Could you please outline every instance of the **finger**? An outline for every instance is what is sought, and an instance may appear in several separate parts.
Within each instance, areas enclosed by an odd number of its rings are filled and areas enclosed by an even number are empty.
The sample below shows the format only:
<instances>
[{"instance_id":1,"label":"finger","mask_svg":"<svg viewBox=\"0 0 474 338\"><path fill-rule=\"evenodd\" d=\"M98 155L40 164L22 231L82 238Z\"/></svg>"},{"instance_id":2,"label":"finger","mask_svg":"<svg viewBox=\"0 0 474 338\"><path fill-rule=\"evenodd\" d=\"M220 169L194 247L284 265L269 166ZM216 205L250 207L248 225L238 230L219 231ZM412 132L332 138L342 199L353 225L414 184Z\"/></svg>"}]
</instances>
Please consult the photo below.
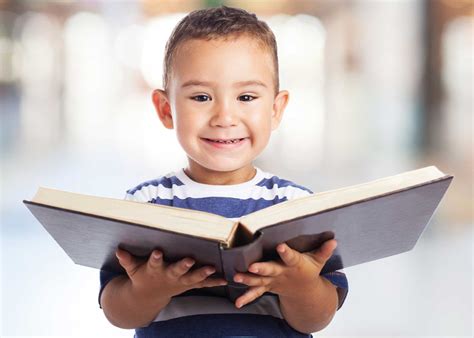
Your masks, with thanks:
<instances>
[{"instance_id":1,"label":"finger","mask_svg":"<svg viewBox=\"0 0 474 338\"><path fill-rule=\"evenodd\" d=\"M235 304L237 308L240 308L256 299L262 295L266 292L266 287L262 286L258 287L252 287L243 295L236 300Z\"/></svg>"},{"instance_id":2,"label":"finger","mask_svg":"<svg viewBox=\"0 0 474 338\"><path fill-rule=\"evenodd\" d=\"M315 261L322 266L323 266L332 255L334 251L337 246L337 242L334 238L330 240L326 241L316 250L311 253L311 255Z\"/></svg>"},{"instance_id":3,"label":"finger","mask_svg":"<svg viewBox=\"0 0 474 338\"><path fill-rule=\"evenodd\" d=\"M239 273L234 276L234 280L235 282L244 284L250 286L269 286L273 279L272 277L266 277Z\"/></svg>"},{"instance_id":4,"label":"finger","mask_svg":"<svg viewBox=\"0 0 474 338\"><path fill-rule=\"evenodd\" d=\"M132 255L128 252L119 248L116 251L116 256L118 260L120 265L124 268L128 276L131 278L142 263L141 261L137 259Z\"/></svg>"},{"instance_id":5,"label":"finger","mask_svg":"<svg viewBox=\"0 0 474 338\"><path fill-rule=\"evenodd\" d=\"M254 274L257 274L261 276L272 276L274 277L280 275L283 271L283 267L280 263L272 261L267 261L269 262L262 262L254 263L250 265L248 271Z\"/></svg>"},{"instance_id":6,"label":"finger","mask_svg":"<svg viewBox=\"0 0 474 338\"><path fill-rule=\"evenodd\" d=\"M223 286L228 284L228 283L225 279L215 278L208 278L203 281L199 283L197 287L208 287Z\"/></svg>"},{"instance_id":7,"label":"finger","mask_svg":"<svg viewBox=\"0 0 474 338\"><path fill-rule=\"evenodd\" d=\"M163 255L161 251L155 250L151 253L147 263L147 268L151 271L155 270L162 267L163 265Z\"/></svg>"},{"instance_id":8,"label":"finger","mask_svg":"<svg viewBox=\"0 0 474 338\"><path fill-rule=\"evenodd\" d=\"M175 263L169 265L166 270L166 275L170 278L175 279L179 278L183 275L188 272L190 268L194 265L195 261L189 258L185 258Z\"/></svg>"},{"instance_id":9,"label":"finger","mask_svg":"<svg viewBox=\"0 0 474 338\"><path fill-rule=\"evenodd\" d=\"M279 254L283 262L288 266L294 266L298 265L302 257L301 258L301 253L291 248L285 243L282 243L277 246L277 251Z\"/></svg>"},{"instance_id":10,"label":"finger","mask_svg":"<svg viewBox=\"0 0 474 338\"><path fill-rule=\"evenodd\" d=\"M185 285L193 285L202 282L212 274L216 271L215 270L212 266L206 266L185 274L180 278L180 282L184 284Z\"/></svg>"}]
</instances>

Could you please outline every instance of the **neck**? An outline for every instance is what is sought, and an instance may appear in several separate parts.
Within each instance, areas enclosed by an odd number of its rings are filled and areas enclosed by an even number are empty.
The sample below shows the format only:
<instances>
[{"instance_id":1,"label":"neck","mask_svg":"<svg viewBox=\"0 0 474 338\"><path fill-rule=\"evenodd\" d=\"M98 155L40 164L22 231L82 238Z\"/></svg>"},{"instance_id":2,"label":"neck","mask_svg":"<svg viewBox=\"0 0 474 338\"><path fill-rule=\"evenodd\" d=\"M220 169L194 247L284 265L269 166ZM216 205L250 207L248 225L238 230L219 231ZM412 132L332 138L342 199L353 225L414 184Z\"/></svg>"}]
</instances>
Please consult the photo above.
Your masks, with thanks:
<instances>
[{"instance_id":1,"label":"neck","mask_svg":"<svg viewBox=\"0 0 474 338\"><path fill-rule=\"evenodd\" d=\"M216 171L205 168L194 163L190 162L188 167L185 170L186 175L193 180L199 183L213 185L233 185L247 182L254 178L256 174L256 170L252 164L246 166L232 171Z\"/></svg>"}]
</instances>

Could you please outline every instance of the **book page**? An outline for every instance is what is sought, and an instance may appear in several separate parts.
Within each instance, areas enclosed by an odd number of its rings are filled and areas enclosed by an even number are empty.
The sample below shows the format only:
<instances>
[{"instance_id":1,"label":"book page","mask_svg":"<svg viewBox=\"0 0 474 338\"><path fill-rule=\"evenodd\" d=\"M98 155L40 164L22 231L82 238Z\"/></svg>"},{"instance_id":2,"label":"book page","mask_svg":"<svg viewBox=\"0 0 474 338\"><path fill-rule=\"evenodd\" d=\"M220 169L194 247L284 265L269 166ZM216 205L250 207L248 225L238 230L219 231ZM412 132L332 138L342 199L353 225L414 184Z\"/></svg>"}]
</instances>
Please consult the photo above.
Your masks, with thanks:
<instances>
[{"instance_id":1,"label":"book page","mask_svg":"<svg viewBox=\"0 0 474 338\"><path fill-rule=\"evenodd\" d=\"M32 202L94 215L138 224L174 232L200 237L227 243L230 239L234 226L234 222L218 215L199 211L148 203L137 202L79 194L41 187L32 200Z\"/></svg>"},{"instance_id":2,"label":"book page","mask_svg":"<svg viewBox=\"0 0 474 338\"><path fill-rule=\"evenodd\" d=\"M319 193L293 200L284 202L255 212L243 217L240 221L248 230L254 233L263 227L291 220L305 215L312 214L332 208L396 191L400 190L439 179L446 176L446 175L434 166L419 169L365 183Z\"/></svg>"}]
</instances>

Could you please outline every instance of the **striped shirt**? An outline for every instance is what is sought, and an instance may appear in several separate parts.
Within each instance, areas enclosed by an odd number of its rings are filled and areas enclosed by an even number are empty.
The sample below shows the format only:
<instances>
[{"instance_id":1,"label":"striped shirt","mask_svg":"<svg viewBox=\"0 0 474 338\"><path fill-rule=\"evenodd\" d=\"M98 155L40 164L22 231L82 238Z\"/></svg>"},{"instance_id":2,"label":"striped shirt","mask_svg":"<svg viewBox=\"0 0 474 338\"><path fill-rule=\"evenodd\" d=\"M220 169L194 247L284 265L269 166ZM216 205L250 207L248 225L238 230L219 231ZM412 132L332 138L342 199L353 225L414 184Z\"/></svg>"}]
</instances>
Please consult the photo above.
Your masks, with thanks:
<instances>
[{"instance_id":1,"label":"striped shirt","mask_svg":"<svg viewBox=\"0 0 474 338\"><path fill-rule=\"evenodd\" d=\"M136 337L200 336L212 337L249 335L253 336L276 337L298 336L307 337L291 328L286 322L280 310L278 296L268 292L255 301L239 309L226 298L190 292L188 292L173 298L148 327L136 329ZM214 213L236 221L243 216L278 203L310 195L311 190L256 168L256 175L250 181L233 185L213 185L198 183L187 176L183 169L141 184L127 191L125 200L153 203ZM341 271L322 275L338 287L339 301L339 309L347 295L348 285L345 275ZM101 270L101 288L99 296L100 305L100 294L107 283L118 274Z\"/></svg>"}]
</instances>

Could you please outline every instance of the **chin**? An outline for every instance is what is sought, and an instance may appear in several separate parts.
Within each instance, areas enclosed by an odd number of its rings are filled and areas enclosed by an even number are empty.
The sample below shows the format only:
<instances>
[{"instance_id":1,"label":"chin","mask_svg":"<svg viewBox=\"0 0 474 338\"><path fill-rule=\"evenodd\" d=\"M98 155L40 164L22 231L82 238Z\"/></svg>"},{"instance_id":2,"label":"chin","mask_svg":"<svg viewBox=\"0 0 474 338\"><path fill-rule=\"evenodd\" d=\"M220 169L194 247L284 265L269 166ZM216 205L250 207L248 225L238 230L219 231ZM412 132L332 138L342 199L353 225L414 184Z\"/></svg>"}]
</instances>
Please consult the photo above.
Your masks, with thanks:
<instances>
[{"instance_id":1,"label":"chin","mask_svg":"<svg viewBox=\"0 0 474 338\"><path fill-rule=\"evenodd\" d=\"M237 170L245 166L245 164L239 165L228 165L219 164L215 165L201 165L204 167L208 169L209 170L223 172L229 172Z\"/></svg>"},{"instance_id":2,"label":"chin","mask_svg":"<svg viewBox=\"0 0 474 338\"><path fill-rule=\"evenodd\" d=\"M229 172L237 170L248 165L250 163L247 161L241 161L243 160L238 161L229 159L228 160L220 158L212 158L206 157L200 159L196 157L192 159L195 163L204 168L211 171L224 172Z\"/></svg>"}]
</instances>

